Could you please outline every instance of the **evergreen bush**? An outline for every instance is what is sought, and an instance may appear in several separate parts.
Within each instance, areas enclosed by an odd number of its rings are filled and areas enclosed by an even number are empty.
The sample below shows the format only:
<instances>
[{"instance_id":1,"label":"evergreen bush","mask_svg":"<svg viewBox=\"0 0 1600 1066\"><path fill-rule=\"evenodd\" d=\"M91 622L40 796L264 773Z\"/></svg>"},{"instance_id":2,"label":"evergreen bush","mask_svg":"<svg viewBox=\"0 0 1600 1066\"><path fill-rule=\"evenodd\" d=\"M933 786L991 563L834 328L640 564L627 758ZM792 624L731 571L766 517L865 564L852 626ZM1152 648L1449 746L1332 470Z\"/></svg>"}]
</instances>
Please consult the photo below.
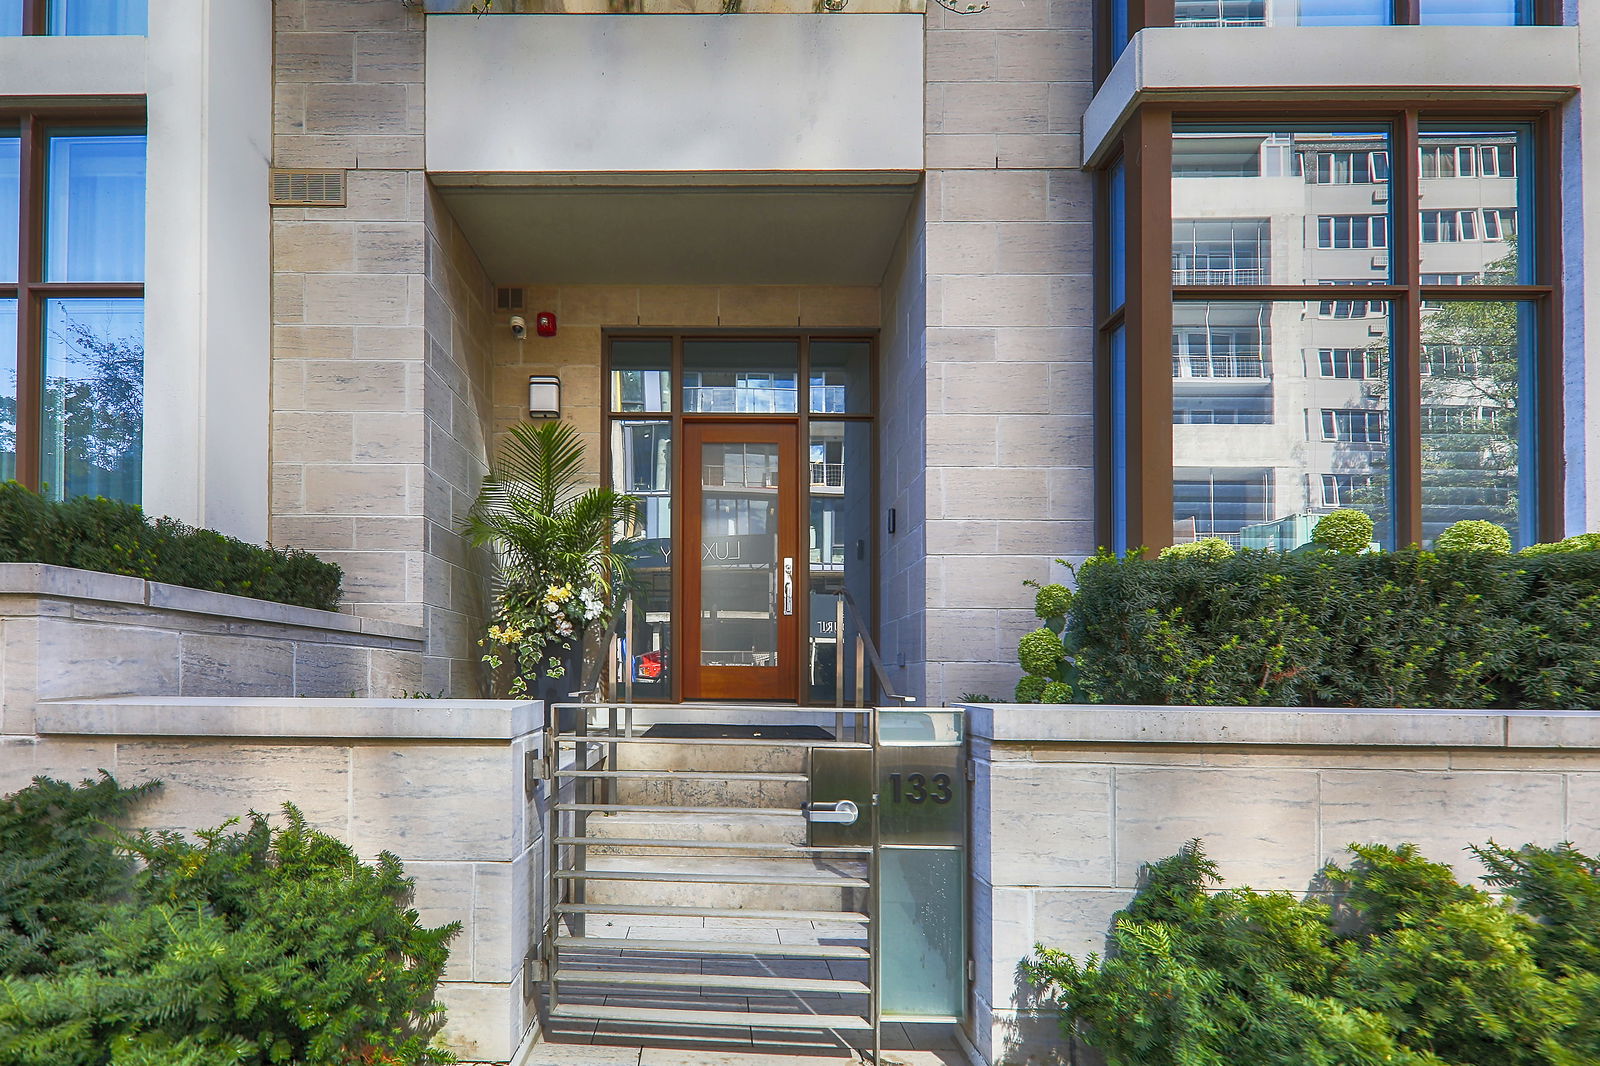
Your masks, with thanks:
<instances>
[{"instance_id":1,"label":"evergreen bush","mask_svg":"<svg viewBox=\"0 0 1600 1066\"><path fill-rule=\"evenodd\" d=\"M444 1015L433 998L457 925L426 929L407 905L412 886L394 855L384 852L375 865L363 864L347 846L310 828L291 804L277 830L260 814L198 834L198 843L173 832L121 836L104 828L103 820L120 818L151 786L127 790L107 776L78 788L44 778L0 802L0 1062L12 1066L348 1066L428 1066L455 1060L431 1044Z\"/></svg>"},{"instance_id":2,"label":"evergreen bush","mask_svg":"<svg viewBox=\"0 0 1600 1066\"><path fill-rule=\"evenodd\" d=\"M1174 544L1162 549L1158 557L1166 559L1195 558L1213 561L1219 561L1233 556L1237 553L1232 546L1220 538L1206 537L1190 542Z\"/></svg>"},{"instance_id":3,"label":"evergreen bush","mask_svg":"<svg viewBox=\"0 0 1600 1066\"><path fill-rule=\"evenodd\" d=\"M1508 531L1495 523L1484 520L1462 520L1452 524L1440 533L1433 543L1434 551L1479 551L1510 554L1512 550L1512 541Z\"/></svg>"},{"instance_id":4,"label":"evergreen bush","mask_svg":"<svg viewBox=\"0 0 1600 1066\"><path fill-rule=\"evenodd\" d=\"M1413 550L1356 554L1245 551L1227 559L1102 557L1077 568L1077 585L1060 636L1069 659L1058 668L1079 701L1121 704L1382 707L1581 708L1600 703L1600 550L1510 556L1481 552L1430 552Z\"/></svg>"},{"instance_id":5,"label":"evergreen bush","mask_svg":"<svg viewBox=\"0 0 1600 1066\"><path fill-rule=\"evenodd\" d=\"M1364 512L1352 509L1342 509L1334 511L1320 519L1312 530L1312 541L1329 549L1347 554L1357 554L1367 551L1371 545L1375 528L1373 520Z\"/></svg>"},{"instance_id":6,"label":"evergreen bush","mask_svg":"<svg viewBox=\"0 0 1600 1066\"><path fill-rule=\"evenodd\" d=\"M1062 1007L1064 1028L1104 1052L1109 1066L1378 1066L1579 1066L1600 1061L1600 1016L1595 1013L1600 947L1595 860L1569 848L1475 849L1520 908L1456 881L1450 868L1427 860L1412 847L1357 846L1353 865L1324 871L1337 903L1242 888L1216 892L1217 869L1195 842L1151 867L1134 901L1114 919L1108 955L1078 959L1043 946L1023 966L1027 977Z\"/></svg>"},{"instance_id":7,"label":"evergreen bush","mask_svg":"<svg viewBox=\"0 0 1600 1066\"><path fill-rule=\"evenodd\" d=\"M149 522L139 506L100 497L78 497L59 502L49 500L13 481L0 483L0 562L40 563L131 576L188 587L325 610L338 609L342 569L301 550L255 546L210 530L196 529L168 517Z\"/></svg>"}]
</instances>

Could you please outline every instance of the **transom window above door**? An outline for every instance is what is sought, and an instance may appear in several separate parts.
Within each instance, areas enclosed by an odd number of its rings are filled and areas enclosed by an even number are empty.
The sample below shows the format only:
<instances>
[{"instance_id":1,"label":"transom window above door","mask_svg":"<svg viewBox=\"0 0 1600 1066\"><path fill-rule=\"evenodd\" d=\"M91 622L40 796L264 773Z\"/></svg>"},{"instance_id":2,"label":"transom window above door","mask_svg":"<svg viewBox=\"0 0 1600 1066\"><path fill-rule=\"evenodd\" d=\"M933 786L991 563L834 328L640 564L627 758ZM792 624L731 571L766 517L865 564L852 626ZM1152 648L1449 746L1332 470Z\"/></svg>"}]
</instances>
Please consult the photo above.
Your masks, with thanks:
<instances>
[{"instance_id":1,"label":"transom window above door","mask_svg":"<svg viewBox=\"0 0 1600 1066\"><path fill-rule=\"evenodd\" d=\"M610 412L614 414L672 413L728 415L795 415L803 408L812 415L866 414L872 410L870 362L871 341L851 338L811 338L804 346L799 338L616 338L611 341L609 369Z\"/></svg>"}]
</instances>

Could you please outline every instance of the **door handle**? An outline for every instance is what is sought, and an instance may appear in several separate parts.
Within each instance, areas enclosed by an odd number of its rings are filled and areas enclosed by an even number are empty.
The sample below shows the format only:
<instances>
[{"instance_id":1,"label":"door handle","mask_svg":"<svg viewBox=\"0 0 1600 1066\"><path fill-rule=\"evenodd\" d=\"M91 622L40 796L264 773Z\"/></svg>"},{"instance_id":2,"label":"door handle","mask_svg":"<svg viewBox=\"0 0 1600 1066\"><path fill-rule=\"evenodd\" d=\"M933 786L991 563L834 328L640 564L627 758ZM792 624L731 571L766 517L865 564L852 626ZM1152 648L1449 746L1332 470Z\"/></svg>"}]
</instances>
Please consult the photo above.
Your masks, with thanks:
<instances>
[{"instance_id":1,"label":"door handle","mask_svg":"<svg viewBox=\"0 0 1600 1066\"><path fill-rule=\"evenodd\" d=\"M853 825L859 817L859 808L852 800L842 800L835 802L809 802L802 805L807 821L819 823L836 823L846 825Z\"/></svg>"},{"instance_id":2,"label":"door handle","mask_svg":"<svg viewBox=\"0 0 1600 1066\"><path fill-rule=\"evenodd\" d=\"M786 557L783 561L783 588L784 606L783 611L784 615L793 615L794 592L793 585L794 563L793 557Z\"/></svg>"}]
</instances>

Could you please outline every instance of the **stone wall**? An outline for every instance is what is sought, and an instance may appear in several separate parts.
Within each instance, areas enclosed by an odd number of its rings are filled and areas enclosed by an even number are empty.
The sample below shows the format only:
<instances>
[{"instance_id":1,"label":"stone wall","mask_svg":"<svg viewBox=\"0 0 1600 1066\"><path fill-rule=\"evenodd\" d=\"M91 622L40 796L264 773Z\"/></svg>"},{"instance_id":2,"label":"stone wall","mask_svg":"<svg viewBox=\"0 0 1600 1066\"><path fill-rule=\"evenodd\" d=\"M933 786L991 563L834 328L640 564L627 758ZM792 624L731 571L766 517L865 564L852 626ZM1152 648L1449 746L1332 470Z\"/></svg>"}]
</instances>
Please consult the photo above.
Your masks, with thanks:
<instances>
[{"instance_id":1,"label":"stone wall","mask_svg":"<svg viewBox=\"0 0 1600 1066\"><path fill-rule=\"evenodd\" d=\"M431 653L449 657L450 692L461 694L480 692L484 673L475 651L487 611L489 558L486 552L472 549L459 533L487 470L491 417L492 288L487 274L441 198L430 184L427 190L426 314L424 491L425 543L423 594Z\"/></svg>"},{"instance_id":2,"label":"stone wall","mask_svg":"<svg viewBox=\"0 0 1600 1066\"><path fill-rule=\"evenodd\" d=\"M273 208L273 399L271 538L312 551L345 568L346 603L360 615L426 627L430 653L422 686L431 692L476 693L481 686L474 649L483 610L483 565L455 533L486 466L490 281L423 173L424 16L392 0L275 0L274 166L347 170L347 206L340 208Z\"/></svg>"},{"instance_id":3,"label":"stone wall","mask_svg":"<svg viewBox=\"0 0 1600 1066\"><path fill-rule=\"evenodd\" d=\"M542 708L539 704L464 700L171 699L48 701L39 706L36 737L0 737L0 796L25 786L35 774L78 782L106 769L125 785L160 779L164 787L132 814L134 826L187 831L214 826L252 810L275 814L286 801L296 803L314 827L344 840L369 862L383 849L396 853L417 885L414 904L426 925L462 922L438 995L450 1015L444 1037L463 1062L506 1063L536 1025L530 990L523 985L525 955L537 949L543 850L539 812L525 772L528 755L538 750Z\"/></svg>"},{"instance_id":4,"label":"stone wall","mask_svg":"<svg viewBox=\"0 0 1600 1066\"><path fill-rule=\"evenodd\" d=\"M1176 852L1188 839L1201 838L1228 884L1305 893L1323 864L1346 857L1349 842L1416 843L1429 858L1452 864L1465 879L1482 872L1463 849L1473 843L1552 845L1567 840L1588 851L1600 847L1600 713L1441 712L1037 706L974 708L968 713L976 772L972 803L972 923L977 970L970 1023L974 1044L990 1064L1066 1063L1070 1058L1053 1012L1042 1011L1016 970L1036 942L1076 954L1103 952L1112 915L1132 898L1141 866Z\"/></svg>"},{"instance_id":5,"label":"stone wall","mask_svg":"<svg viewBox=\"0 0 1600 1066\"><path fill-rule=\"evenodd\" d=\"M36 701L103 696L397 696L421 687L425 642L419 627L147 581L138 578L36 564L0 563L0 734L32 734Z\"/></svg>"},{"instance_id":6,"label":"stone wall","mask_svg":"<svg viewBox=\"0 0 1600 1066\"><path fill-rule=\"evenodd\" d=\"M1064 0L1008 0L978 14L961 15L933 5L926 22L926 269L928 274L926 364L926 697L934 705L969 690L1005 699L1015 681L1014 642L1034 624L1023 579L1059 580L1051 560L1094 552L1092 413L1092 179L1080 166L1080 119L1092 92L1092 5Z\"/></svg>"}]
</instances>

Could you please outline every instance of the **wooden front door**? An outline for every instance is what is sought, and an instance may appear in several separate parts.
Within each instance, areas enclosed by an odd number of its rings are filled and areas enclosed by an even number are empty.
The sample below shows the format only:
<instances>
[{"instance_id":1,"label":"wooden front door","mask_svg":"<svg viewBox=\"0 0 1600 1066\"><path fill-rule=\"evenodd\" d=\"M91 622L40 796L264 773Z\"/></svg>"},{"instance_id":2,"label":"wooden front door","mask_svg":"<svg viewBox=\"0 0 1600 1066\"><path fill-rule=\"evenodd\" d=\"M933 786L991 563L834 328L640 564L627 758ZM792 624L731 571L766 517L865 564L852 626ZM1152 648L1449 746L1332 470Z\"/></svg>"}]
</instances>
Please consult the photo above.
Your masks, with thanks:
<instances>
[{"instance_id":1,"label":"wooden front door","mask_svg":"<svg viewBox=\"0 0 1600 1066\"><path fill-rule=\"evenodd\" d=\"M797 620L805 587L805 560L798 555L801 515L797 425L779 422L693 421L684 426L684 624L682 630L683 695L685 699L794 700L798 698L799 650Z\"/></svg>"}]
</instances>

